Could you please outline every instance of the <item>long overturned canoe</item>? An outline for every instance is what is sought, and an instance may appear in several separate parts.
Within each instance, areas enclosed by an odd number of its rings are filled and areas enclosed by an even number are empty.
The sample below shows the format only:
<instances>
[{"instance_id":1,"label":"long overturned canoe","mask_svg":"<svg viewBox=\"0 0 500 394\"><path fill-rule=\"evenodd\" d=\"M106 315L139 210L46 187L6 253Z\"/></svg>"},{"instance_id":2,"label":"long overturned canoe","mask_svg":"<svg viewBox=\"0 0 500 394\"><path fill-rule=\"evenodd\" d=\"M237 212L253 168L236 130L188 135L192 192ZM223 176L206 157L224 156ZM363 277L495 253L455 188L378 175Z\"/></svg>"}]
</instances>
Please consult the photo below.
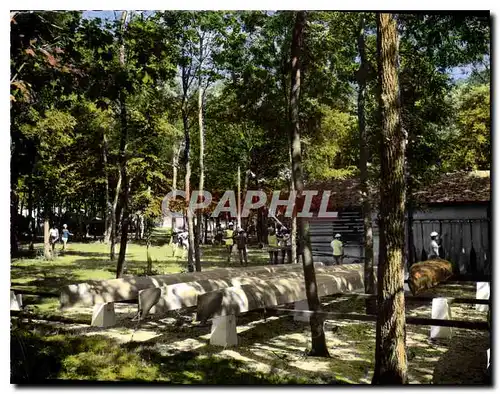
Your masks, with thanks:
<instances>
[{"instance_id":1,"label":"long overturned canoe","mask_svg":"<svg viewBox=\"0 0 500 394\"><path fill-rule=\"evenodd\" d=\"M262 266L231 268L222 268L201 272L164 275L145 277L129 277L100 281L92 281L69 285L61 288L60 305L62 309L68 308L76 305L91 306L98 304L113 302L117 302L137 299L140 290L156 287L161 287L178 283L191 282L201 280L226 278L230 277L267 276L277 274L284 272L301 272L303 268L301 264L284 264L286 265ZM323 268L328 268L317 262L315 266L317 273ZM348 269L359 270L361 265L345 265L351 267ZM334 267L327 267L331 269Z\"/></svg>"},{"instance_id":2,"label":"long overturned canoe","mask_svg":"<svg viewBox=\"0 0 500 394\"><path fill-rule=\"evenodd\" d=\"M149 313L163 313L172 310L188 307L192 307L197 305L198 297L206 293L217 290L221 290L228 287L240 287L244 285L254 285L265 286L269 283L271 284L280 282L285 283L290 280L298 280L299 283L304 283L303 270L288 271L276 272L271 275L258 272L251 276L222 277L217 279L205 279L192 282L188 282L178 283L160 287L160 294L155 293L151 293L149 289L139 291L139 300L144 294L144 300L149 300L150 297L154 297L154 302L145 302L145 304L154 305ZM330 281L336 282L340 280L339 275L343 273L348 273L357 278L363 276L362 264L354 264L352 265L333 266L315 267L316 273L324 278L330 278Z\"/></svg>"},{"instance_id":3,"label":"long overturned canoe","mask_svg":"<svg viewBox=\"0 0 500 394\"><path fill-rule=\"evenodd\" d=\"M197 301L197 320L204 321L211 318L229 315L235 315L253 310L258 308L275 306L304 300L307 298L304 278L288 278L285 277L259 283L244 284L213 291L199 295ZM316 277L318 296L323 296L342 293L364 292L364 274L362 270L343 269L319 274Z\"/></svg>"}]
</instances>

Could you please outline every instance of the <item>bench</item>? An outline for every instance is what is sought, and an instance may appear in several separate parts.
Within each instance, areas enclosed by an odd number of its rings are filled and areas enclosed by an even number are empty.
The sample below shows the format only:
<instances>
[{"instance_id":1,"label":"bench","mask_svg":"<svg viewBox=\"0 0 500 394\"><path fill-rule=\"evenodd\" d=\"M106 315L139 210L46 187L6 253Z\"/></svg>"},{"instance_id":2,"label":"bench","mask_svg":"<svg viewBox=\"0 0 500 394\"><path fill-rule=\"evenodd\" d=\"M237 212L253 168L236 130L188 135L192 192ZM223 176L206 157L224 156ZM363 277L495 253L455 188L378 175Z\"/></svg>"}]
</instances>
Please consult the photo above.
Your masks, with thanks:
<instances>
[{"instance_id":1,"label":"bench","mask_svg":"<svg viewBox=\"0 0 500 394\"><path fill-rule=\"evenodd\" d=\"M64 310L78 305L87 306L94 306L93 315L91 325L101 327L108 327L115 324L114 303L118 302L139 301L139 291L173 284L203 280L236 277L254 276L259 274L270 275L280 272L292 271L302 271L302 266L298 264L292 265L266 266L258 266L242 268L221 268L203 272L187 273L167 275L161 275L146 277L129 277L100 281L87 282L65 286L61 289L60 300L60 308ZM318 267L323 266L319 262Z\"/></svg>"},{"instance_id":2,"label":"bench","mask_svg":"<svg viewBox=\"0 0 500 394\"><path fill-rule=\"evenodd\" d=\"M263 283L245 284L238 287L235 286L213 291L200 295L197 300L197 320L202 322L212 318L212 324L210 344L220 346L237 346L236 316L243 313L258 309L290 303L295 303L297 310L297 303L307 299L304 279L300 277L294 278L279 278L268 280ZM329 273L324 272L317 275L316 280L318 288L318 297L342 293L364 292L364 273L362 264L353 264L348 266L337 266Z\"/></svg>"}]
</instances>

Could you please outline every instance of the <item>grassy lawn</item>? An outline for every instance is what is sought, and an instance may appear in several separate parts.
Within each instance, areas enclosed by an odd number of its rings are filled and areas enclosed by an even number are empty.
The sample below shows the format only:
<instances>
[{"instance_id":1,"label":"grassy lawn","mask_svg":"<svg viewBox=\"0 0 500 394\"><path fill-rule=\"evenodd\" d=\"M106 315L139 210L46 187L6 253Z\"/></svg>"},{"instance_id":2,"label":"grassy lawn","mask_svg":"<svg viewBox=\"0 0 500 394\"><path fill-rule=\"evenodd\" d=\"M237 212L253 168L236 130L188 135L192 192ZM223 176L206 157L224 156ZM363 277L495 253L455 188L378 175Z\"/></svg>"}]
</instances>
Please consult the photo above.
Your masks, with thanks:
<instances>
[{"instance_id":1,"label":"grassy lawn","mask_svg":"<svg viewBox=\"0 0 500 394\"><path fill-rule=\"evenodd\" d=\"M25 245L21 251L21 257L11 259L11 286L15 289L53 293L57 294L62 286L93 280L101 280L112 279L116 277L116 260L111 261L109 254L110 246L100 242L90 243L70 243L64 252L60 244L56 245L57 257L51 261L44 261L43 256L43 244L35 244L35 250L30 253ZM187 271L187 252L165 242L156 242L148 250L153 263L153 274L158 275ZM147 261L147 247L143 244L132 242L127 245L126 262L126 275L142 276L146 275ZM201 261L203 270L229 266L227 259L227 250L221 246L201 245ZM42 298L34 296L24 296L27 305L27 310L42 314L60 315L58 297L50 298ZM267 254L260 249L249 249L248 256L250 265L266 264L268 260ZM234 248L232 258L232 265L239 266L239 260ZM118 255L119 245L117 245L116 256Z\"/></svg>"},{"instance_id":2,"label":"grassy lawn","mask_svg":"<svg viewBox=\"0 0 500 394\"><path fill-rule=\"evenodd\" d=\"M102 243L70 243L66 251L62 251L60 245L57 246L57 257L52 261L45 261L42 256L43 244L35 244L35 251L30 254L25 247L22 251L24 256L12 259L11 264L11 286L26 290L47 292L56 291L62 286L89 280L101 280L114 278L116 271L116 261L111 261L109 257L109 246ZM168 244L158 246L150 246L149 251L153 264L154 274L167 274L185 271L187 266L187 252ZM130 242L127 247L126 258L126 275L142 276L146 274L147 260L147 249L145 245ZM229 266L227 259L227 250L221 246L201 245L201 259L202 269L207 269ZM267 264L268 257L266 253L258 249L249 249L248 256L250 265ZM232 265L239 266L239 258L233 249ZM116 251L118 255L118 246Z\"/></svg>"}]
</instances>

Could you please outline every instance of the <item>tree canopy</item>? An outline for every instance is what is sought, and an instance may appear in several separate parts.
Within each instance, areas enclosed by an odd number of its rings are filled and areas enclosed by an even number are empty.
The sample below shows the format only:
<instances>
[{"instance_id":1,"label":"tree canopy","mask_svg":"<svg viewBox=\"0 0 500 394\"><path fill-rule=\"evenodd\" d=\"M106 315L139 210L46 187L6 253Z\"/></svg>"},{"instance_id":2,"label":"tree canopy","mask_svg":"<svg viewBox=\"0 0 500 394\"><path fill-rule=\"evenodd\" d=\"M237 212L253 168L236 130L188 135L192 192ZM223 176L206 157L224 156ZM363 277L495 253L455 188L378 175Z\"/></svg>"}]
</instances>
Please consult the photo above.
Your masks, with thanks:
<instances>
[{"instance_id":1,"label":"tree canopy","mask_svg":"<svg viewBox=\"0 0 500 394\"><path fill-rule=\"evenodd\" d=\"M20 205L50 216L85 211L87 216L104 216L118 186L120 161L120 92L124 92L127 121L126 164L130 179L128 200L132 211L160 220L162 198L172 187L183 188L185 137L182 106L185 100L192 166L191 190L199 183L199 156L197 88L202 83L203 105L205 186L212 191L236 188L237 167L254 175L248 179L249 187L290 188L289 123L291 33L295 22L294 12L237 11L128 13L124 31L119 20L84 19L81 12L14 12L11 21L11 184L15 211ZM408 136L408 160L414 185L427 182L437 173L469 169L488 169L491 159L489 78L490 24L488 16L438 13L428 15L404 13L396 16L401 40L399 66L402 124ZM305 28L302 63L301 102L299 111L305 182L359 176L359 134L357 118L357 82L360 76L357 42L359 13L310 11ZM366 12L366 122L371 180L376 181L379 171L375 15ZM468 78L454 81L450 70L461 66L473 70ZM123 55L127 59L123 67L120 62ZM183 81L182 70L190 75Z\"/></svg>"}]
</instances>

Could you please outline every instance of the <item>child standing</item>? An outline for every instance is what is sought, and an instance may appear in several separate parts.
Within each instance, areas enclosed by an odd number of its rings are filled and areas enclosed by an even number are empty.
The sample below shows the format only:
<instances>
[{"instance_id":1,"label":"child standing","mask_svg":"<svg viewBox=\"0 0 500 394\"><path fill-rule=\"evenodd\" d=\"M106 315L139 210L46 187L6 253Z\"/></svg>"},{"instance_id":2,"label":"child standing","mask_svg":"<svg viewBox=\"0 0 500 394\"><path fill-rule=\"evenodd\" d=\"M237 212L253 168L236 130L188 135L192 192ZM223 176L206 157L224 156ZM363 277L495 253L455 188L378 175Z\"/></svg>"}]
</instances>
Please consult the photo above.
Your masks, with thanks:
<instances>
[{"instance_id":1,"label":"child standing","mask_svg":"<svg viewBox=\"0 0 500 394\"><path fill-rule=\"evenodd\" d=\"M62 239L61 237L63 244L63 250L66 250L66 245L70 235L73 236L73 234L69 232L69 231L67 228L67 224L64 224L63 226L62 235Z\"/></svg>"}]
</instances>

